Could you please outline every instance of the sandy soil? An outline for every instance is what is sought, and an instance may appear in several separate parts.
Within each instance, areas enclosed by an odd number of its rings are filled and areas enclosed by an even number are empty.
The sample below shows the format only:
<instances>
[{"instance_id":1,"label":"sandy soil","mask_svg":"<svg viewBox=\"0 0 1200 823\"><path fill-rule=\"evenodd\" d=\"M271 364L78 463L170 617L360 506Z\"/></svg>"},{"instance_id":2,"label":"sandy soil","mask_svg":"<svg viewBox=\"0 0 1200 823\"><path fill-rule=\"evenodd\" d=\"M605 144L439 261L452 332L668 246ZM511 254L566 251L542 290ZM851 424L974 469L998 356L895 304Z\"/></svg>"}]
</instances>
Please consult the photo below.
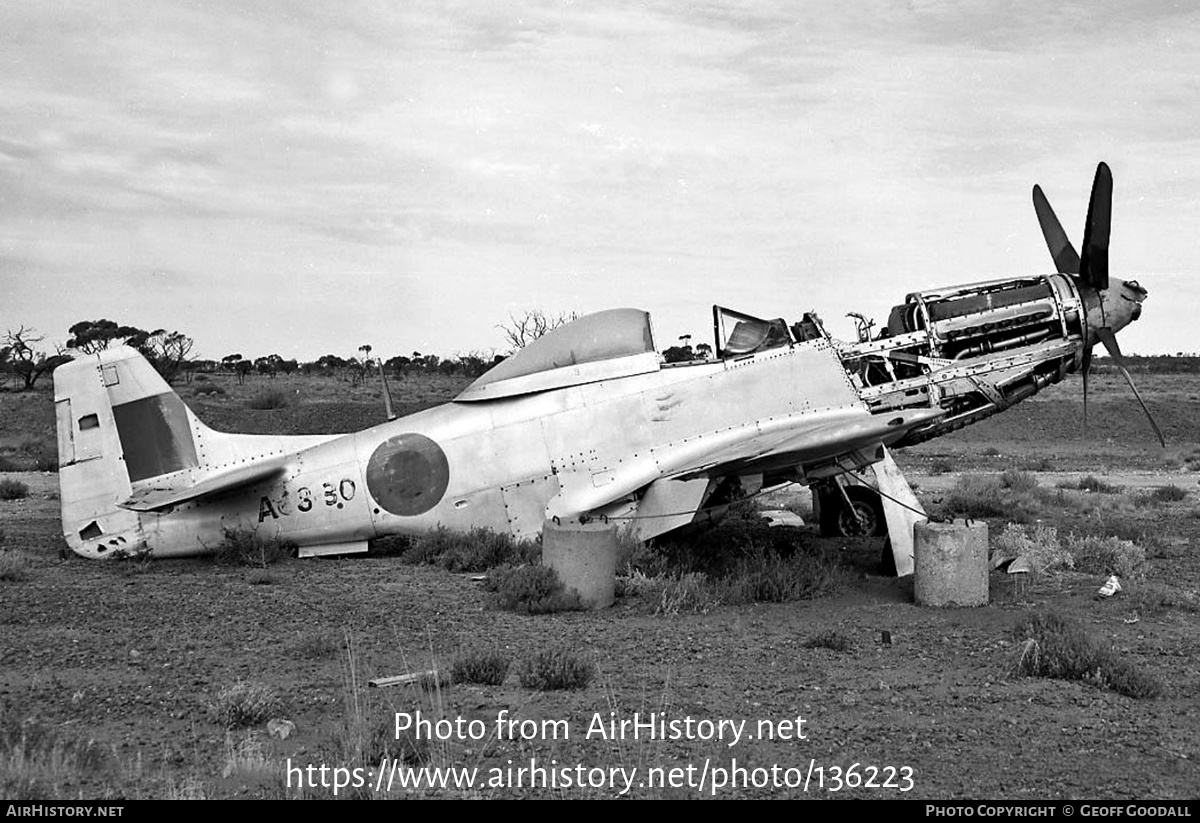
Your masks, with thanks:
<instances>
[{"instance_id":1,"label":"sandy soil","mask_svg":"<svg viewBox=\"0 0 1200 823\"><path fill-rule=\"evenodd\" d=\"M525 617L492 610L470 577L402 565L392 558L294 562L272 569L269 585L251 585L253 570L197 562L95 563L59 555L53 475L24 475L35 496L2 504L8 545L23 545L31 560L28 580L3 584L0 696L9 710L97 740L110 751L119 774L69 788L87 795L113 789L161 797L199 785L207 796L279 796L279 779L241 770L226 780L231 739L209 709L219 689L239 681L268 684L282 693L297 731L284 742L257 731L257 741L276 762L339 764L348 697L358 694L372 723L385 723L394 712L483 720L489 735L482 741L452 739L438 748L436 762L485 769L538 760L607 768L658 767L796 767L911 767L912 790L844 788L841 795L867 797L1194 798L1200 777L1200 710L1195 699L1200 683L1196 614L1173 611L1145 617L1127 597L1098 601L1094 576L1066 574L1017 585L996 574L988 607L933 610L912 605L911 583L871 575L877 543L848 545L844 557L856 576L840 595L811 602L720 609L707 615L656 617L635 597L601 613ZM1025 614L1044 605L1081 619L1094 633L1169 683L1169 697L1134 701L1085 683L1017 678L1012 673L1018 651L1008 631ZM598 662L598 680L581 692L538 693L521 688L512 673L502 687L453 686L433 696L408 687L356 691L350 682L430 667L480 643L522 656L562 641ZM804 720L805 740L620 740L585 737L593 717L625 719L652 711L673 719L749 721ZM568 721L571 739L502 740L494 736L495 719L504 711L517 718ZM449 796L610 796L618 791L607 788L446 790ZM806 639L833 629L855 642L850 653L804 648ZM718 796L798 797L798 787L717 789ZM710 776L707 789L633 787L632 796L688 796L713 793ZM1170 580L1172 563L1197 563L1189 544L1157 573ZM313 658L305 645L317 637L334 639L333 648Z\"/></svg>"},{"instance_id":2,"label":"sandy soil","mask_svg":"<svg viewBox=\"0 0 1200 823\"><path fill-rule=\"evenodd\" d=\"M0 583L0 701L8 727L36 718L65 740L94 741L105 765L95 771L65 772L55 794L236 797L328 795L284 786L284 765L349 766L346 727L359 718L385 729L397 713L482 721L483 740L453 738L431 747L429 762L508 774L535 757L542 766L639 769L628 796L975 798L1196 798L1200 778L1200 614L1183 609L1150 610L1137 592L1152 585L1192 594L1200 587L1196 473L1186 459L1197 439L1175 441L1166 457L1137 440L1108 455L1091 440L1029 441L1018 419L974 441L946 438L899 457L924 501L945 493L962 469L1000 471L1054 454L1056 471L1036 473L1043 486L1055 486L1072 460L1088 455L1074 476L1118 463L1106 481L1133 489L1172 483L1188 490L1188 499L1129 513L1150 536L1150 574L1110 600L1096 599L1100 576L1067 573L1020 581L994 573L989 606L933 610L913 605L911 581L876 576L877 540L841 543L848 581L839 594L813 601L723 608L704 615L653 616L653 603L628 596L606 611L529 617L494 610L471 576L408 566L388 557L289 562L262 572L201 562L93 563L62 552L54 474L9 473L32 488L30 498L0 502L3 547L27 558L25 579ZM1167 696L1137 701L1087 683L1017 677L1013 625L1043 607L1077 619L1096 637L1166 683ZM501 687L450 686L430 694L408 686L367 690L366 679L430 668L469 648L503 648L516 660L561 643L595 661L599 676L583 691L541 693L522 688L513 672ZM229 734L210 711L219 690L238 682L270 685L284 697L280 714L296 724L286 741L268 735L264 726ZM625 720L652 712L671 720L747 722L740 740L667 739L606 739L586 732L594 718ZM607 775L600 787L477 787L434 791L448 797L610 797L621 793ZM501 713L521 719L567 721L570 738L545 732L525 741L495 735ZM808 776L810 786L712 786L734 764L741 768L778 769L778 783ZM848 653L805 647L806 640L833 629L854 642ZM834 769L858 764L858 775L905 788L836 785ZM677 787L646 786L652 768L679 769ZM804 739L765 739L768 721L790 738L800 717ZM1183 414L1165 424L1193 436ZM957 460L955 471L930 473L930 465ZM1061 414L1054 400L1034 413ZM1115 398L1132 429L1137 419ZM809 546L828 545L805 530ZM1067 529L1071 514L1052 514ZM777 499L804 507L802 496ZM769 773L744 772L751 782Z\"/></svg>"}]
</instances>

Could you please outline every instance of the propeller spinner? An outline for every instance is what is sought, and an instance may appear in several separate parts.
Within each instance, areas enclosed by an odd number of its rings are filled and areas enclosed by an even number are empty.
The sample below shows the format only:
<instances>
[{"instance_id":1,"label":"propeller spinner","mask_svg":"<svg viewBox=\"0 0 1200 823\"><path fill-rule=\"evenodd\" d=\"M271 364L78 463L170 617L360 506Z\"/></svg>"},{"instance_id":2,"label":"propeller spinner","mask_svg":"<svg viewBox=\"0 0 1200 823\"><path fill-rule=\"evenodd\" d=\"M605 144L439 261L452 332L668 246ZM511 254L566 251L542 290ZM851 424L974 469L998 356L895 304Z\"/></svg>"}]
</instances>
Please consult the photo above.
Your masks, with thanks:
<instances>
[{"instance_id":1,"label":"propeller spinner","mask_svg":"<svg viewBox=\"0 0 1200 823\"><path fill-rule=\"evenodd\" d=\"M1135 281L1123 281L1109 277L1108 254L1111 220L1112 177L1110 168L1102 162L1098 165L1092 188L1085 228L1082 258L1075 250L1040 187L1035 185L1033 191L1034 207L1050 253L1059 272L1072 276L1082 301L1085 315L1082 323L1083 347L1081 367L1084 391L1084 424L1087 419L1088 376L1092 359L1092 349L1097 341L1102 343L1128 383L1161 444L1165 447L1165 439L1134 384L1116 340L1116 332L1139 317L1148 292Z\"/></svg>"}]
</instances>

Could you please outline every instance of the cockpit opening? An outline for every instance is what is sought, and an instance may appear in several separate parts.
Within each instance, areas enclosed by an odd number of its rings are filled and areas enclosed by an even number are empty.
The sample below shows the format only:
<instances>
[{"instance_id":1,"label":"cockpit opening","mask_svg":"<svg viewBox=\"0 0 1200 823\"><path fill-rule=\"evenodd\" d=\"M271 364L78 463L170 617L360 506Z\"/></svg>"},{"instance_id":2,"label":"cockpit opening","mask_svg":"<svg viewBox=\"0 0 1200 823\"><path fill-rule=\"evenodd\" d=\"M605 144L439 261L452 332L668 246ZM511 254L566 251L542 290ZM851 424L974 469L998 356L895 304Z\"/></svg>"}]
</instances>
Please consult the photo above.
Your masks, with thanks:
<instances>
[{"instance_id":1,"label":"cockpit opening","mask_svg":"<svg viewBox=\"0 0 1200 823\"><path fill-rule=\"evenodd\" d=\"M795 341L787 324L782 318L766 320L719 306L714 306L714 327L718 358L741 357L776 348L792 345Z\"/></svg>"}]
</instances>

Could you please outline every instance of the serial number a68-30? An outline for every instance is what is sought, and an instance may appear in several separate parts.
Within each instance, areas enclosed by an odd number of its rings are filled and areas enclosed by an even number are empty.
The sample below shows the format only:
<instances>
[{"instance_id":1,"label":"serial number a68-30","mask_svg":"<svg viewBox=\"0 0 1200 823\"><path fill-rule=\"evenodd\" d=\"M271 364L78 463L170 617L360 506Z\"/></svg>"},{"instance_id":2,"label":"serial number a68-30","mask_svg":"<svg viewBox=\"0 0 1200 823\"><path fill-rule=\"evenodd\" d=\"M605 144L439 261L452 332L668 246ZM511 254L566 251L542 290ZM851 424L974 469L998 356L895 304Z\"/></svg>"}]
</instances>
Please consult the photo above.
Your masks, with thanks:
<instances>
[{"instance_id":1,"label":"serial number a68-30","mask_svg":"<svg viewBox=\"0 0 1200 823\"><path fill-rule=\"evenodd\" d=\"M265 495L260 498L260 507L258 521L262 522L268 518L277 519L282 516L291 516L293 512L306 513L323 506L342 509L347 502L353 500L356 490L356 483L348 477L335 481L324 482L318 487L305 486L297 489L294 497L286 487L279 496L273 497Z\"/></svg>"}]
</instances>

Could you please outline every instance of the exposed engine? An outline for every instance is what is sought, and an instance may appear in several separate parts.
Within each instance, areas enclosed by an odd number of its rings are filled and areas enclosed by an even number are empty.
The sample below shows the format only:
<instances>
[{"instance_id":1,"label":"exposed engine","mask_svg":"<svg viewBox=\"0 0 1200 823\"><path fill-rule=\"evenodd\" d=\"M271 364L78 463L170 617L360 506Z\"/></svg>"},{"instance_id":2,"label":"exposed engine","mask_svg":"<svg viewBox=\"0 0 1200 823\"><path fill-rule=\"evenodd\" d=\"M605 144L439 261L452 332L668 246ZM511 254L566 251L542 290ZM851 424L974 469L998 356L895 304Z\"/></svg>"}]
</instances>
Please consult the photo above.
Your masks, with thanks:
<instances>
[{"instance_id":1,"label":"exposed engine","mask_svg":"<svg viewBox=\"0 0 1200 823\"><path fill-rule=\"evenodd\" d=\"M1057 273L909 293L904 303L891 309L886 326L875 335L873 322L858 314L858 340L854 344L832 341L861 398L875 414L915 408L942 409L945 415L910 429L893 446L913 445L990 416L1079 370L1082 376L1084 419L1087 413L1088 374L1094 346L1101 344L1126 380L1160 443L1166 440L1133 382L1115 334L1139 317L1148 292L1136 281L1110 277L1108 261L1113 176L1107 165L1100 162L1094 178L1080 255L1072 244L1039 185L1033 187L1033 206ZM841 535L878 532L879 497L838 480L813 486L823 530Z\"/></svg>"},{"instance_id":2,"label":"exposed engine","mask_svg":"<svg viewBox=\"0 0 1200 823\"><path fill-rule=\"evenodd\" d=\"M945 408L948 415L911 433L900 445L911 445L990 416L1075 371L1083 334L1083 303L1069 276L1052 275L992 281L913 293L891 310L886 328L872 336L872 324L860 318L858 342L838 345L844 366L859 385L861 398L876 412L917 406Z\"/></svg>"}]
</instances>

